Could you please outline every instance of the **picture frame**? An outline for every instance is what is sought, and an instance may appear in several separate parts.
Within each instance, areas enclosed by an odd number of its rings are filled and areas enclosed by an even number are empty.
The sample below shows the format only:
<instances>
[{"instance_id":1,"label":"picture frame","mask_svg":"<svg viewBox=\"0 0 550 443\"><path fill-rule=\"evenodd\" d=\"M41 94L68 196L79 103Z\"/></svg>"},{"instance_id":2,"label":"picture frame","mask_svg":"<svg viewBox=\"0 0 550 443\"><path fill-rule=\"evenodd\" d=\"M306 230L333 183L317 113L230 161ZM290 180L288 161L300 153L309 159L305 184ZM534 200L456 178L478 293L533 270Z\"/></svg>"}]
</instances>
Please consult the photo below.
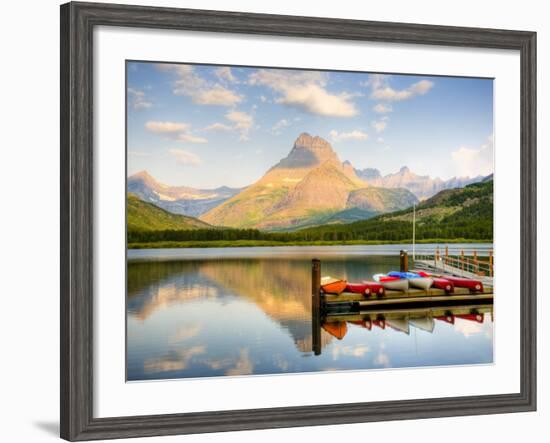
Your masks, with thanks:
<instances>
[{"instance_id":1,"label":"picture frame","mask_svg":"<svg viewBox=\"0 0 550 443\"><path fill-rule=\"evenodd\" d=\"M60 365L61 437L70 441L307 426L532 411L536 410L536 33L532 32L306 17L75 2L61 5L61 117L60 198L61 242ZM93 29L99 26L229 33L273 36L477 48L505 49L519 51L521 68L521 141L520 146L521 166L521 261L520 278L522 282L520 297L520 393L339 404L243 410L216 411L99 418L93 415L94 393L93 335L94 329L94 245L93 96Z\"/></svg>"}]
</instances>

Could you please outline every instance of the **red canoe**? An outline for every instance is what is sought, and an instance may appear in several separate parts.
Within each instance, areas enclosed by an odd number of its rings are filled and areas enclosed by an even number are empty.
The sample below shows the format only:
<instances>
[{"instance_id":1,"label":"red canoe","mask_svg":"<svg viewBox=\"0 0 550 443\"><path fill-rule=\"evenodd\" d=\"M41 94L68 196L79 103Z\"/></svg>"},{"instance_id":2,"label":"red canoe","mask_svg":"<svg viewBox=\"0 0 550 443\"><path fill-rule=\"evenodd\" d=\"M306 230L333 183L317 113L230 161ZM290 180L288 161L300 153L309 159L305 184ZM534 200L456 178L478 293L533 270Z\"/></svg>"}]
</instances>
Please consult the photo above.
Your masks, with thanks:
<instances>
[{"instance_id":1,"label":"red canoe","mask_svg":"<svg viewBox=\"0 0 550 443\"><path fill-rule=\"evenodd\" d=\"M365 284L352 283L348 283L345 289L345 292L357 293L366 295L370 295L371 292L369 286Z\"/></svg>"},{"instance_id":2,"label":"red canoe","mask_svg":"<svg viewBox=\"0 0 550 443\"><path fill-rule=\"evenodd\" d=\"M433 287L436 288L445 290L448 294L454 292L454 285L452 282L445 278L434 277L430 277L433 279Z\"/></svg>"},{"instance_id":3,"label":"red canoe","mask_svg":"<svg viewBox=\"0 0 550 443\"><path fill-rule=\"evenodd\" d=\"M368 286L370 290L371 294L382 296L386 295L385 294L385 287L381 284L377 282L369 281L363 281L363 284Z\"/></svg>"},{"instance_id":4,"label":"red canoe","mask_svg":"<svg viewBox=\"0 0 550 443\"><path fill-rule=\"evenodd\" d=\"M352 283L348 283L345 289L346 292L359 293L367 295L385 295L385 291L384 286L376 282L364 281L359 284Z\"/></svg>"},{"instance_id":5,"label":"red canoe","mask_svg":"<svg viewBox=\"0 0 550 443\"><path fill-rule=\"evenodd\" d=\"M385 329L386 323L385 325L385 320L381 319L377 319L379 320L373 320L372 323L373 325L377 326L382 329Z\"/></svg>"},{"instance_id":6,"label":"red canoe","mask_svg":"<svg viewBox=\"0 0 550 443\"><path fill-rule=\"evenodd\" d=\"M484 289L481 281L465 278L450 276L445 275L441 277L453 283L457 287L467 288L472 291L483 292Z\"/></svg>"}]
</instances>

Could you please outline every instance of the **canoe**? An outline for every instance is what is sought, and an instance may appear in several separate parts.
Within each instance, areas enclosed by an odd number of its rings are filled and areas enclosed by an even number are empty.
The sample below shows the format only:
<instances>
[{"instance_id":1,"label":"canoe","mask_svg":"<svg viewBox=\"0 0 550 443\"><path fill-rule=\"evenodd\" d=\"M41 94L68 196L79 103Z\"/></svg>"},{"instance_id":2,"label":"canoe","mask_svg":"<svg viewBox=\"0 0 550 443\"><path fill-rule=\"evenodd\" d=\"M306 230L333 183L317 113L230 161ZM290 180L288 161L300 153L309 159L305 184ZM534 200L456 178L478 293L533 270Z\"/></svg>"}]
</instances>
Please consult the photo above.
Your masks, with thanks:
<instances>
[{"instance_id":1,"label":"canoe","mask_svg":"<svg viewBox=\"0 0 550 443\"><path fill-rule=\"evenodd\" d=\"M345 289L347 285L347 281L334 278L330 277L331 276L321 277L321 289L326 293L334 294L338 294L342 293Z\"/></svg>"},{"instance_id":2,"label":"canoe","mask_svg":"<svg viewBox=\"0 0 550 443\"><path fill-rule=\"evenodd\" d=\"M407 278L410 287L417 288L425 290L427 290L431 287L433 283L433 279L429 277L418 277L414 278Z\"/></svg>"},{"instance_id":3,"label":"canoe","mask_svg":"<svg viewBox=\"0 0 550 443\"><path fill-rule=\"evenodd\" d=\"M372 320L372 325L377 326L382 329L385 329L385 324L386 326L385 320L381 319L376 319L378 320Z\"/></svg>"},{"instance_id":4,"label":"canoe","mask_svg":"<svg viewBox=\"0 0 550 443\"><path fill-rule=\"evenodd\" d=\"M381 296L385 295L385 289L383 285L379 283L370 281L363 281L362 283L367 286L370 290L370 294L377 295Z\"/></svg>"},{"instance_id":5,"label":"canoe","mask_svg":"<svg viewBox=\"0 0 550 443\"><path fill-rule=\"evenodd\" d=\"M450 281L444 278L436 277L431 277L433 281L433 287L436 288L445 290L448 294L454 292L454 284Z\"/></svg>"},{"instance_id":6,"label":"canoe","mask_svg":"<svg viewBox=\"0 0 550 443\"><path fill-rule=\"evenodd\" d=\"M371 290L369 286L363 283L348 283L345 289L345 292L357 293L366 295L370 295L371 294Z\"/></svg>"},{"instance_id":7,"label":"canoe","mask_svg":"<svg viewBox=\"0 0 550 443\"><path fill-rule=\"evenodd\" d=\"M385 289L392 290L403 291L403 292L408 290L409 284L407 279L401 279L397 277L388 277L383 274L377 274L372 277L375 281L380 283Z\"/></svg>"},{"instance_id":8,"label":"canoe","mask_svg":"<svg viewBox=\"0 0 550 443\"><path fill-rule=\"evenodd\" d=\"M455 287L459 287L466 288L470 289L472 291L483 292L484 289L481 281L465 278L444 275L441 277L453 283Z\"/></svg>"},{"instance_id":9,"label":"canoe","mask_svg":"<svg viewBox=\"0 0 550 443\"><path fill-rule=\"evenodd\" d=\"M407 279L416 278L420 277L420 275L416 273L412 272L406 272L390 271L387 275L390 277L396 277L402 279Z\"/></svg>"}]
</instances>

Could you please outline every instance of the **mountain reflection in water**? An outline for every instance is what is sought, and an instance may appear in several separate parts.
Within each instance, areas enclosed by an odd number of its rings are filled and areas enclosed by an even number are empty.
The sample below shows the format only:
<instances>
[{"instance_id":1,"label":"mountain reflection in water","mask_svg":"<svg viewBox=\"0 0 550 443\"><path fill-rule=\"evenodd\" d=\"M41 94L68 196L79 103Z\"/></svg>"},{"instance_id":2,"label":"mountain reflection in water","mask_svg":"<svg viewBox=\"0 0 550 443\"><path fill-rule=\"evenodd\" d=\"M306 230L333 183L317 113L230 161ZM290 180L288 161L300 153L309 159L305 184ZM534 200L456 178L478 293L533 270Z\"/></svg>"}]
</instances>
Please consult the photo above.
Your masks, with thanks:
<instances>
[{"instance_id":1,"label":"mountain reflection in water","mask_svg":"<svg viewBox=\"0 0 550 443\"><path fill-rule=\"evenodd\" d=\"M333 322L329 319L319 326L320 331L314 344L311 308L311 257L305 256L280 259L258 258L226 258L177 261L150 261L128 262L127 332L127 375L128 381L230 375L269 374L333 370L485 363L493 362L492 313L477 313L478 317L455 316L450 312L442 312L442 319L418 314L393 318L354 316L348 321ZM358 282L379 272L385 272L398 266L397 256L360 256L343 259L335 257L323 258L323 275L332 275Z\"/></svg>"}]
</instances>

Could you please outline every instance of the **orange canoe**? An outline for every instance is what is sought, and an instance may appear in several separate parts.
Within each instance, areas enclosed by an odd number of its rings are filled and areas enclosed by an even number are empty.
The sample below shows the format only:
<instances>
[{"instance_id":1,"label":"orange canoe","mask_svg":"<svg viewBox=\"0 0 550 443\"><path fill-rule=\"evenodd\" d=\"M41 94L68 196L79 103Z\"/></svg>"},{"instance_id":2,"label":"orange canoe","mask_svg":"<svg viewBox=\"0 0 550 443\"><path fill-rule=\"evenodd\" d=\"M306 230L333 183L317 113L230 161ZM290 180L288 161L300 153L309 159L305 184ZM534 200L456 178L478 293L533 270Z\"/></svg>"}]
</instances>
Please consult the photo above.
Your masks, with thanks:
<instances>
[{"instance_id":1,"label":"orange canoe","mask_svg":"<svg viewBox=\"0 0 550 443\"><path fill-rule=\"evenodd\" d=\"M323 323L322 328L331 335L335 337L339 340L343 339L347 332L347 323L344 321L341 322Z\"/></svg>"},{"instance_id":2,"label":"orange canoe","mask_svg":"<svg viewBox=\"0 0 550 443\"><path fill-rule=\"evenodd\" d=\"M347 281L334 278L330 277L322 277L321 280L321 289L326 293L334 294L338 294L342 293L345 289L347 285Z\"/></svg>"}]
</instances>

